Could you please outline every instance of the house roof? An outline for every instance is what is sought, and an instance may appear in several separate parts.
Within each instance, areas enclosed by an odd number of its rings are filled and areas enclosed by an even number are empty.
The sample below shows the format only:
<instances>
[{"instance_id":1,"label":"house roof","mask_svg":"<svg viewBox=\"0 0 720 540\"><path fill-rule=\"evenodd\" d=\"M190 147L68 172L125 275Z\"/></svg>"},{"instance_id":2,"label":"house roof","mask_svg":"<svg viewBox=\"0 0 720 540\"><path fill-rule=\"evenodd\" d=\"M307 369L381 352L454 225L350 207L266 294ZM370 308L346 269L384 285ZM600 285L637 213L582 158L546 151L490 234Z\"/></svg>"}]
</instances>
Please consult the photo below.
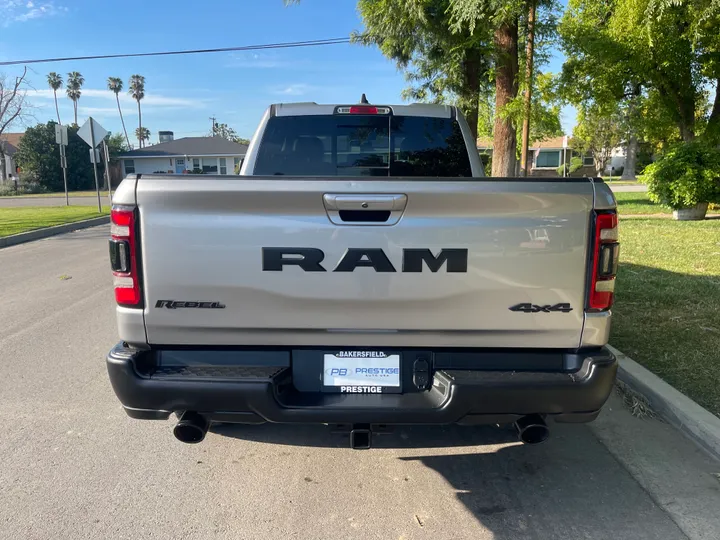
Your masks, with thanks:
<instances>
[{"instance_id":1,"label":"house roof","mask_svg":"<svg viewBox=\"0 0 720 540\"><path fill-rule=\"evenodd\" d=\"M239 144L220 137L186 137L170 141L123 153L120 157L127 158L183 156L186 155L190 156L245 155L247 151L247 145Z\"/></svg>"},{"instance_id":2,"label":"house roof","mask_svg":"<svg viewBox=\"0 0 720 540\"><path fill-rule=\"evenodd\" d=\"M529 146L530 149L562 149L564 136L554 137L532 142ZM477 147L481 149L489 149L493 148L493 139L490 137L479 137L476 142ZM567 148L571 147L572 143L572 139L568 138Z\"/></svg>"},{"instance_id":3,"label":"house roof","mask_svg":"<svg viewBox=\"0 0 720 540\"><path fill-rule=\"evenodd\" d=\"M18 148L21 139L24 135L24 133L5 133L0 136L0 140L5 141L5 154L9 156L14 155Z\"/></svg>"}]
</instances>

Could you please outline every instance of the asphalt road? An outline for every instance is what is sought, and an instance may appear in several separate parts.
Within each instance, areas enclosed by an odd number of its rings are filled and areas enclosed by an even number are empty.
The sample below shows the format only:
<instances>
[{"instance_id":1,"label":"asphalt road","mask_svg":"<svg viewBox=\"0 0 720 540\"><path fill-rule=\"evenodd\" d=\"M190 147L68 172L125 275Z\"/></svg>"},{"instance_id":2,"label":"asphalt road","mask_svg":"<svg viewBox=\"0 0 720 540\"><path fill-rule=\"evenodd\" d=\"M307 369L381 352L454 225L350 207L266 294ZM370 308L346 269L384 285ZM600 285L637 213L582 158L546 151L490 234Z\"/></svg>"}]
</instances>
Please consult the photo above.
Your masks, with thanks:
<instances>
[{"instance_id":1,"label":"asphalt road","mask_svg":"<svg viewBox=\"0 0 720 540\"><path fill-rule=\"evenodd\" d=\"M647 192L647 185L643 184L637 185L613 185L612 183L608 183L610 189L614 192Z\"/></svg>"},{"instance_id":2,"label":"asphalt road","mask_svg":"<svg viewBox=\"0 0 720 540\"><path fill-rule=\"evenodd\" d=\"M117 340L106 241L107 225L0 250L0 464L0 538L45 539L234 539L281 538L316 539L612 539L717 539L720 535L720 466L665 424L632 418L615 395L598 421L589 425L553 425L549 442L533 447L519 445L509 433L494 428L426 427L403 428L377 439L377 447L369 451L350 451L346 439L329 433L325 427L217 426L202 445L186 446L171 438L172 422L141 422L127 418L112 393L105 370L104 355Z\"/></svg>"}]
</instances>

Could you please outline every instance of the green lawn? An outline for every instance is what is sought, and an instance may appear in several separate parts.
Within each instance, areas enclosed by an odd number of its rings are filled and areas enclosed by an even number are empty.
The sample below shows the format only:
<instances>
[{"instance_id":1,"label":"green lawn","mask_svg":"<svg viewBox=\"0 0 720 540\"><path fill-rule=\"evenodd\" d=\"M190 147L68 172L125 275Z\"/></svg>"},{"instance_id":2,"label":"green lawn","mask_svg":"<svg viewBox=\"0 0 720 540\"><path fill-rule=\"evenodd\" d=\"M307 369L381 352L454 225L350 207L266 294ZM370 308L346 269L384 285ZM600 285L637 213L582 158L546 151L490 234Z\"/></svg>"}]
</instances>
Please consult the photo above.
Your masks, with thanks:
<instances>
[{"instance_id":1,"label":"green lawn","mask_svg":"<svg viewBox=\"0 0 720 540\"><path fill-rule=\"evenodd\" d=\"M28 194L18 195L14 195L11 193L7 193L3 195L0 195L0 197L10 197L27 198L62 197L66 196L64 192L53 192L49 193ZM70 191L69 194L70 197L83 197L96 196L96 191ZM101 189L100 193L101 197L107 197L108 193L107 191L102 191Z\"/></svg>"},{"instance_id":2,"label":"green lawn","mask_svg":"<svg viewBox=\"0 0 720 540\"><path fill-rule=\"evenodd\" d=\"M618 204L618 211L620 215L645 214L672 214L672 210L668 208L650 201L647 193L639 192L620 192L614 194Z\"/></svg>"},{"instance_id":3,"label":"green lawn","mask_svg":"<svg viewBox=\"0 0 720 540\"><path fill-rule=\"evenodd\" d=\"M663 219L636 218L624 220L620 227L621 261L616 288L617 294L611 339L612 344L720 417L720 219L697 222L679 222Z\"/></svg>"},{"instance_id":4,"label":"green lawn","mask_svg":"<svg viewBox=\"0 0 720 540\"><path fill-rule=\"evenodd\" d=\"M0 208L0 237L7 236L40 228L48 227L92 218L100 215L95 207L73 206L61 206L59 207L24 207ZM109 214L109 207L103 207L103 214Z\"/></svg>"}]
</instances>

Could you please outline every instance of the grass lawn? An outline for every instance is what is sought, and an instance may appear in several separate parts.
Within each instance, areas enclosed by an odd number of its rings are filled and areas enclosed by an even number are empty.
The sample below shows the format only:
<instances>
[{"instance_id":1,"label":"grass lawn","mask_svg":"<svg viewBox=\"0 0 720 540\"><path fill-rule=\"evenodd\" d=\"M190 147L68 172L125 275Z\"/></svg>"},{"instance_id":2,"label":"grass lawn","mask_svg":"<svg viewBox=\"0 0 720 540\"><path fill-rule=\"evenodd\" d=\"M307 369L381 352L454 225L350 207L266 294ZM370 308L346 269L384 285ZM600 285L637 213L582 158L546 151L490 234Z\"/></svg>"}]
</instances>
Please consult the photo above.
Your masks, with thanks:
<instances>
[{"instance_id":1,"label":"grass lawn","mask_svg":"<svg viewBox=\"0 0 720 540\"><path fill-rule=\"evenodd\" d=\"M620 215L645 214L673 214L671 209L655 203L650 200L646 192L620 192L614 194L618 204L618 211Z\"/></svg>"},{"instance_id":2,"label":"grass lawn","mask_svg":"<svg viewBox=\"0 0 720 540\"><path fill-rule=\"evenodd\" d=\"M99 216L96 208L92 207L71 206L69 207L63 206L61 207L24 207L0 208L0 237L7 236L40 228L48 227L88 219ZM109 207L103 207L103 214L109 214Z\"/></svg>"},{"instance_id":3,"label":"grass lawn","mask_svg":"<svg viewBox=\"0 0 720 540\"><path fill-rule=\"evenodd\" d=\"M720 417L720 219L697 222L677 222L672 220L638 218L625 220L620 224L621 262L617 282L611 343L712 412Z\"/></svg>"},{"instance_id":4,"label":"grass lawn","mask_svg":"<svg viewBox=\"0 0 720 540\"><path fill-rule=\"evenodd\" d=\"M51 193L42 193L34 194L14 195L10 194L0 195L1 196L7 197L30 198L57 197L64 197L66 193L62 192L53 192ZM70 197L75 197L96 196L96 191L70 191L69 194ZM109 192L101 190L100 193L101 197L107 197Z\"/></svg>"}]
</instances>

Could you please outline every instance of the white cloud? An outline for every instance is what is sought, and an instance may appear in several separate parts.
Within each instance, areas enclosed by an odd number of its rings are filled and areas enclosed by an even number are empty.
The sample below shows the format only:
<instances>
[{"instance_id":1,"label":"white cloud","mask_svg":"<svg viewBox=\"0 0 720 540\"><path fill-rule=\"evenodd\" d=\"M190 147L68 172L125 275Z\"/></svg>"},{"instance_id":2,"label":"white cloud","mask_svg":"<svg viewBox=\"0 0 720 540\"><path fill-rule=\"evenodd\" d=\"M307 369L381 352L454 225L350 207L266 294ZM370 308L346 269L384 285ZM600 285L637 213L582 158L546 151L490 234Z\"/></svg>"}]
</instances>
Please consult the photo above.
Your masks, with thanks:
<instances>
[{"instance_id":1,"label":"white cloud","mask_svg":"<svg viewBox=\"0 0 720 540\"><path fill-rule=\"evenodd\" d=\"M79 106L78 110L79 116L95 116L99 117L108 116L118 116L118 111L116 107L87 107Z\"/></svg>"},{"instance_id":2,"label":"white cloud","mask_svg":"<svg viewBox=\"0 0 720 540\"><path fill-rule=\"evenodd\" d=\"M172 97L156 94L148 93L141 101L141 106L149 106L169 108L171 107L180 108L194 108L192 109L205 108L207 100ZM116 98L114 93L105 89L101 89L83 88L80 103L85 99L90 98L115 102ZM31 100L33 98L42 99L54 99L54 95L52 89L44 89L28 90L28 96ZM135 101L127 92L122 92L119 96L121 104L126 105L135 105ZM58 91L58 99L62 98L66 98L64 90Z\"/></svg>"},{"instance_id":3,"label":"white cloud","mask_svg":"<svg viewBox=\"0 0 720 540\"><path fill-rule=\"evenodd\" d=\"M304 95L313 90L312 86L302 83L295 83L297 84L292 84L275 87L270 90L273 94L279 95L290 96L297 96Z\"/></svg>"},{"instance_id":4,"label":"white cloud","mask_svg":"<svg viewBox=\"0 0 720 540\"><path fill-rule=\"evenodd\" d=\"M36 3L31 0L0 0L0 13L3 15L2 26L7 27L13 22L23 22L36 19L54 16L62 12L67 12L68 8L55 3L55 0L47 0Z\"/></svg>"}]
</instances>

